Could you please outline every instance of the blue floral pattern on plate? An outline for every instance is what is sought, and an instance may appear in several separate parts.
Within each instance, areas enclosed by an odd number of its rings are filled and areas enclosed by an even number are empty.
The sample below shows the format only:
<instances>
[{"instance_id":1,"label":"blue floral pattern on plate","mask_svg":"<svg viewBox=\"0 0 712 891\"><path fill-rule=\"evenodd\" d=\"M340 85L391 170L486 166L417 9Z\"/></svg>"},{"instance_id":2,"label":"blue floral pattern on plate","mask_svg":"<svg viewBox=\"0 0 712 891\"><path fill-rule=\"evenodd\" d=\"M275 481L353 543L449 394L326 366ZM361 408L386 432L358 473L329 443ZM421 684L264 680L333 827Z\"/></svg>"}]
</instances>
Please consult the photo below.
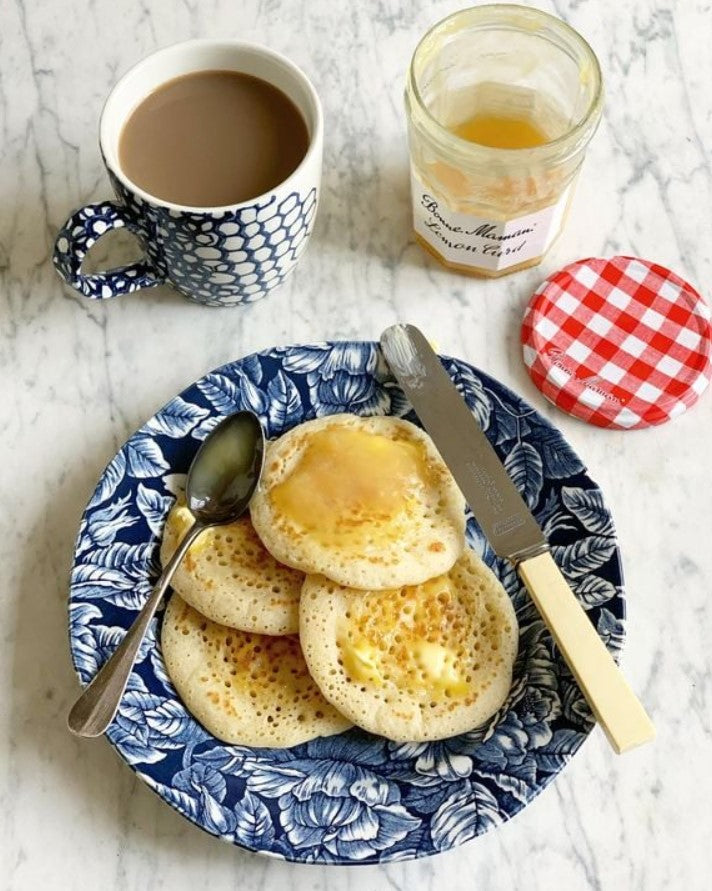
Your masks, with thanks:
<instances>
[{"instance_id":1,"label":"blue floral pattern on plate","mask_svg":"<svg viewBox=\"0 0 712 891\"><path fill-rule=\"evenodd\" d=\"M225 745L210 735L184 708L166 673L158 643L159 616L141 652L117 717L106 734L119 753L162 798L204 830L246 848L294 861L353 864L416 858L452 848L511 818L553 780L583 742L594 724L587 704L513 569L493 554L472 516L468 518L469 542L496 571L514 602L520 625L520 641L512 688L504 706L487 725L437 743L396 744L356 729L287 749L264 749ZM69 611L71 652L81 683L89 682L130 625L158 574L158 553L163 521L199 444L220 418L246 406L259 414L270 438L305 420L329 413L391 414L417 421L373 342L339 342L271 349L218 368L174 398L130 438L106 468L82 517L73 565ZM625 607L618 550L612 521L601 494L562 435L523 400L495 380L457 359L442 361L547 534L555 558L609 649L617 657L623 644Z\"/></svg>"}]
</instances>

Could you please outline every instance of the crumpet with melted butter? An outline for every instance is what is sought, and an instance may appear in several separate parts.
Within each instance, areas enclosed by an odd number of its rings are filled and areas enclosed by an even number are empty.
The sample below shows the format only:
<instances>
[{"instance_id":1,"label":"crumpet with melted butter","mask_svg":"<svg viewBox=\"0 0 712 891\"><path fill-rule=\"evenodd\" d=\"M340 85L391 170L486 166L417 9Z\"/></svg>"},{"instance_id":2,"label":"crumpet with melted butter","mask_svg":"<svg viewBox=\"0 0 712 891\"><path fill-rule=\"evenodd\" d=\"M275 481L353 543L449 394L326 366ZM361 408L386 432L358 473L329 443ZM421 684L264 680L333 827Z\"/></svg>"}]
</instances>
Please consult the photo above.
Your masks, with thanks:
<instances>
[{"instance_id":1,"label":"crumpet with melted butter","mask_svg":"<svg viewBox=\"0 0 712 891\"><path fill-rule=\"evenodd\" d=\"M182 600L177 594L173 594L165 611L161 637L162 651L168 674L187 708L210 733L227 743L263 747L290 747L317 737L339 733L352 725L325 700L309 674L297 636L276 637L240 631L210 621Z\"/></svg>"},{"instance_id":2,"label":"crumpet with melted butter","mask_svg":"<svg viewBox=\"0 0 712 891\"><path fill-rule=\"evenodd\" d=\"M464 549L464 498L428 435L410 422L391 417L361 417L343 414L302 423L269 446L263 475L250 507L253 525L268 550L282 563L308 573L319 573L344 586L375 590L417 584L449 570Z\"/></svg>"},{"instance_id":3,"label":"crumpet with melted butter","mask_svg":"<svg viewBox=\"0 0 712 891\"><path fill-rule=\"evenodd\" d=\"M326 699L359 727L398 742L439 740L471 730L490 719L504 702L509 692L518 645L518 626L511 600L497 578L473 551L466 550L449 572L415 586L396 587L385 591L358 591L337 585L321 575L306 576L300 604L300 638L307 666Z\"/></svg>"}]
</instances>

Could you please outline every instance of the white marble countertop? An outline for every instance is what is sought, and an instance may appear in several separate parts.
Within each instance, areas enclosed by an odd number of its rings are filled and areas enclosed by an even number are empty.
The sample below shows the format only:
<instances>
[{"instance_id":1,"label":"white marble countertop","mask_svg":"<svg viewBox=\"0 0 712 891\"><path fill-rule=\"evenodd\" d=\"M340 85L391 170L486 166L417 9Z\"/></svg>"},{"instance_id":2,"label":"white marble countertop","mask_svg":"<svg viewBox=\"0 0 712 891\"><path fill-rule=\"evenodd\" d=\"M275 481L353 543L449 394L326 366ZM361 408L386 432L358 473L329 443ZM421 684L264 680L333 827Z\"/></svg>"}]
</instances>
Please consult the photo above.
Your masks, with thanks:
<instances>
[{"instance_id":1,"label":"white marble countertop","mask_svg":"<svg viewBox=\"0 0 712 891\"><path fill-rule=\"evenodd\" d=\"M542 266L493 283L467 279L440 269L411 241L402 95L405 70L417 39L429 25L460 5L454 2L246 0L238 3L158 0L28 2L0 0L0 233L1 613L0 886L7 889L288 888L499 889L707 889L712 865L712 657L711 478L712 394L667 426L643 432L609 432L586 426L552 409L532 386L522 365L518 340L523 306L543 275L580 256L634 253L671 266L709 297L712 290L712 62L710 5L693 1L540 0L586 35L599 54L607 86L606 109L583 172L566 233ZM295 866L250 855L203 834L160 801L114 754L107 742L71 739L63 721L78 688L68 655L66 627L67 577L79 515L102 468L125 438L162 403L211 367L268 345L346 337L371 338L395 320L410 320L428 329L443 351L467 359L516 389L559 425L603 487L617 523L627 583L629 620L624 670L657 721L657 742L620 758L612 754L598 729L556 782L510 823L452 852L423 861L357 869ZM110 195L96 145L97 122L103 99L118 75L154 48L193 36L226 35L259 41L290 55L312 76L325 104L326 140L323 198L312 244L294 277L271 297L247 309L205 310L164 288L97 306L62 287L49 262L55 232L72 207Z\"/></svg>"}]
</instances>

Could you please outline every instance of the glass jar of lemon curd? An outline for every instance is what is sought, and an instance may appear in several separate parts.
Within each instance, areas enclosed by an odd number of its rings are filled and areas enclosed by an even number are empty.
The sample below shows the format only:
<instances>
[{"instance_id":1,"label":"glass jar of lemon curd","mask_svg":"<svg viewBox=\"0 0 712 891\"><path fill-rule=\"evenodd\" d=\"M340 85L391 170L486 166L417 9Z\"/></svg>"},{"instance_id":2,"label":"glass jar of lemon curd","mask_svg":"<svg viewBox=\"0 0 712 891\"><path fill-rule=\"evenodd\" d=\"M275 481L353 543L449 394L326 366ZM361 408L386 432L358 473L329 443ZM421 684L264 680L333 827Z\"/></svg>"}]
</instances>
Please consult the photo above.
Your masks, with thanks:
<instances>
[{"instance_id":1,"label":"glass jar of lemon curd","mask_svg":"<svg viewBox=\"0 0 712 891\"><path fill-rule=\"evenodd\" d=\"M539 263L562 229L584 152L599 123L603 98L600 66L592 49L578 33L562 21L538 10L514 5L488 5L456 12L432 28L422 39L413 54L406 90L414 228L417 241L446 266L471 274L495 277Z\"/></svg>"}]
</instances>

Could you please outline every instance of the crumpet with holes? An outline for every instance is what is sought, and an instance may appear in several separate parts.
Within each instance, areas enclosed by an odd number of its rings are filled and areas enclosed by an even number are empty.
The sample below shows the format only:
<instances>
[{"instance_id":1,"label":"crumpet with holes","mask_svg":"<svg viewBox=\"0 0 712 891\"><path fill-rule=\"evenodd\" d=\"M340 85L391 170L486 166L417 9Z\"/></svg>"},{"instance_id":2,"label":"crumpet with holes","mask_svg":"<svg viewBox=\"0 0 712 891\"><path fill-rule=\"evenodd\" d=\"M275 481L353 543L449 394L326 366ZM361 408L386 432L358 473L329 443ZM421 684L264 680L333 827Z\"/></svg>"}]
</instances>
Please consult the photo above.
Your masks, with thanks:
<instances>
[{"instance_id":1,"label":"crumpet with holes","mask_svg":"<svg viewBox=\"0 0 712 891\"><path fill-rule=\"evenodd\" d=\"M211 733L226 743L264 747L289 747L320 736L327 736L346 730L352 724L326 701L310 676L296 636L275 637L240 631L210 621L173 593L165 612L161 638L163 656L169 676L189 711Z\"/></svg>"},{"instance_id":2,"label":"crumpet with holes","mask_svg":"<svg viewBox=\"0 0 712 891\"><path fill-rule=\"evenodd\" d=\"M293 634L298 631L298 605L304 574L277 562L265 548L256 533L247 514L235 522L206 529L192 545L173 576L171 586L188 603L215 622L242 630L274 635ZM193 516L181 500L172 507L166 522L161 548L161 560L164 567L173 554L179 542L192 524Z\"/></svg>"},{"instance_id":3,"label":"crumpet with holes","mask_svg":"<svg viewBox=\"0 0 712 891\"><path fill-rule=\"evenodd\" d=\"M338 585L319 575L306 577L300 604L300 638L307 666L326 699L359 727L399 742L439 740L476 728L491 718L504 702L509 692L518 645L518 626L512 603L498 579L473 551L467 549L449 572L419 585L381 591L356 591Z\"/></svg>"},{"instance_id":4,"label":"crumpet with holes","mask_svg":"<svg viewBox=\"0 0 712 891\"><path fill-rule=\"evenodd\" d=\"M345 586L373 590L418 583L449 570L464 549L464 498L428 435L410 422L391 417L363 417L341 414L306 422L289 431L268 448L263 475L250 507L254 527L269 551L281 562L308 573L318 573Z\"/></svg>"}]
</instances>

